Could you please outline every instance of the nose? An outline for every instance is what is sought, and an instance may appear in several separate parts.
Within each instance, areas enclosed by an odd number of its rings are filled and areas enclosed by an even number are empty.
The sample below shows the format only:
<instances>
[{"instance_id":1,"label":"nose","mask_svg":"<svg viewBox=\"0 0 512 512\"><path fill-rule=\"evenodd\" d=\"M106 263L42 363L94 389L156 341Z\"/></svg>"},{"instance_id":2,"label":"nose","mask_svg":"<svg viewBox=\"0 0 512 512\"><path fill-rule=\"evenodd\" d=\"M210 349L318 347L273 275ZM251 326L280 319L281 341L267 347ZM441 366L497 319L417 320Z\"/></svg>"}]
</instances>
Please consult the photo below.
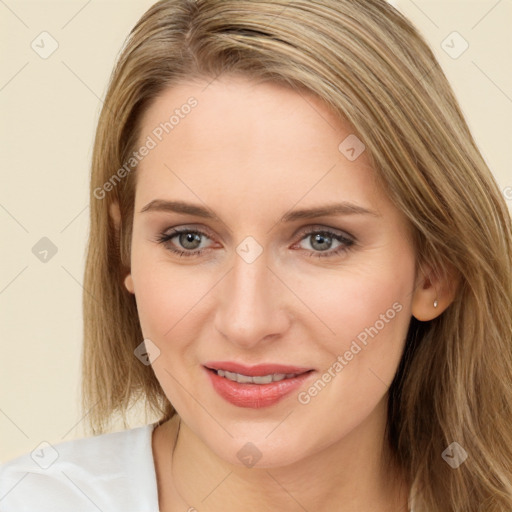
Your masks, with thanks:
<instances>
[{"instance_id":1,"label":"nose","mask_svg":"<svg viewBox=\"0 0 512 512\"><path fill-rule=\"evenodd\" d=\"M286 301L291 299L286 295L287 291L282 282L276 277L275 270L270 269L265 250L255 261L248 263L236 253L234 257L234 264L231 270L221 282L222 286L218 288L218 306L215 313L215 328L231 343L246 349L254 348L262 343L273 341L288 330L290 322L290 316Z\"/></svg>"}]
</instances>

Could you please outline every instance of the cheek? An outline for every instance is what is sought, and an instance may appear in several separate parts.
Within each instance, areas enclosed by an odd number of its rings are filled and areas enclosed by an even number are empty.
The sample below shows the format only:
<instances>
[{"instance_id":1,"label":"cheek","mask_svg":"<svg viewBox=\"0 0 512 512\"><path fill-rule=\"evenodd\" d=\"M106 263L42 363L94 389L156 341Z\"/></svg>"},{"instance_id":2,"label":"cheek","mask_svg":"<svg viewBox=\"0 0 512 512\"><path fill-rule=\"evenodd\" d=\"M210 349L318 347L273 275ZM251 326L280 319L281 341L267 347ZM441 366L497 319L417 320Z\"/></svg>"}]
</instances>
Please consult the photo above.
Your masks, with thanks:
<instances>
[{"instance_id":1,"label":"cheek","mask_svg":"<svg viewBox=\"0 0 512 512\"><path fill-rule=\"evenodd\" d=\"M331 355L326 364L326 370L335 375L330 385L330 390L324 395L325 405L333 400L342 402L355 415L377 404L388 390L396 373L403 351L411 316L411 292L413 269L404 264L402 273L383 272L378 275L367 274L344 280L345 292L340 299L342 310L330 318L336 334L327 348Z\"/></svg>"},{"instance_id":2,"label":"cheek","mask_svg":"<svg viewBox=\"0 0 512 512\"><path fill-rule=\"evenodd\" d=\"M335 330L342 339L358 340L362 346L379 338L394 340L396 331L402 331L404 325L408 325L409 321L407 314L410 309L410 286L411 280L403 276L398 276L394 279L388 274L381 274L377 276L369 274L364 276L359 275L351 279L344 280L344 293L340 301L342 307L337 316L332 315L332 320L335 324Z\"/></svg>"},{"instance_id":3,"label":"cheek","mask_svg":"<svg viewBox=\"0 0 512 512\"><path fill-rule=\"evenodd\" d=\"M207 282L197 274L180 272L170 266L160 265L138 271L134 269L134 280L136 284L136 293L138 313L143 333L145 337L163 340L172 337L173 332L183 328L185 324L194 323L195 305L207 294L209 287Z\"/></svg>"},{"instance_id":4,"label":"cheek","mask_svg":"<svg viewBox=\"0 0 512 512\"><path fill-rule=\"evenodd\" d=\"M334 271L303 275L296 290L314 316L309 314L311 321L307 322L310 330L310 338L315 340L323 354L323 361L325 368L330 368L342 355L345 378L350 374L350 383L360 383L374 371L378 378L389 384L393 377L402 353L411 317L411 304L415 270L413 254L405 249L400 257L395 254L385 255L377 259L372 254L372 262L338 268Z\"/></svg>"},{"instance_id":5,"label":"cheek","mask_svg":"<svg viewBox=\"0 0 512 512\"><path fill-rule=\"evenodd\" d=\"M316 321L316 350L323 355L318 379L299 393L298 400L302 408L301 421L311 429L324 430L325 438L333 441L353 430L364 421L384 398L394 378L402 355L410 319L410 293L406 267L400 280L384 273L388 277L381 278L371 272L346 275L337 281L331 280L331 301L325 296L317 295L318 301L311 307L317 307L321 318L335 331L335 335L319 336L327 330ZM328 411L329 421L319 427L317 418ZM336 433L331 429L334 424L338 427Z\"/></svg>"},{"instance_id":6,"label":"cheek","mask_svg":"<svg viewBox=\"0 0 512 512\"><path fill-rule=\"evenodd\" d=\"M142 243L132 248L132 274L134 282L138 314L144 337L152 340L162 349L171 346L175 349L179 349L180 340L195 338L193 330L202 323L199 317L204 306L208 302L209 294L219 277L206 267L200 268L192 263L179 265L169 260L161 247Z\"/></svg>"}]
</instances>

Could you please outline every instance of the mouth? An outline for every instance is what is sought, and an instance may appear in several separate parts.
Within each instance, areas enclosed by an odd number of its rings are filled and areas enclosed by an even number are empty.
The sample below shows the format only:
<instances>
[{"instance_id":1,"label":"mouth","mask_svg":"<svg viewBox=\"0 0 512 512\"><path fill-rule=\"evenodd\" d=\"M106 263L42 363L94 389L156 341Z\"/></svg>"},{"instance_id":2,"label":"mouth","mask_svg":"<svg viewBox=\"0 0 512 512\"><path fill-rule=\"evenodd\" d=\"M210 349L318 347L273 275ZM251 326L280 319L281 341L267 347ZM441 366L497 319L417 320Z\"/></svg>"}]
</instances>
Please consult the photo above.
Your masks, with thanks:
<instances>
[{"instance_id":1,"label":"mouth","mask_svg":"<svg viewBox=\"0 0 512 512\"><path fill-rule=\"evenodd\" d=\"M211 362L204 365L204 366L214 390L223 398L235 406L249 408L259 408L274 405L302 385L316 370L310 368L272 364L262 364L254 366L247 366L232 362Z\"/></svg>"},{"instance_id":2,"label":"mouth","mask_svg":"<svg viewBox=\"0 0 512 512\"><path fill-rule=\"evenodd\" d=\"M218 376L223 377L235 382L242 383L248 383L261 385L262 384L268 384L272 382L276 382L286 379L297 377L299 374L292 373L288 374L278 373L259 376L250 376L238 373L231 372L222 370L214 370Z\"/></svg>"}]
</instances>

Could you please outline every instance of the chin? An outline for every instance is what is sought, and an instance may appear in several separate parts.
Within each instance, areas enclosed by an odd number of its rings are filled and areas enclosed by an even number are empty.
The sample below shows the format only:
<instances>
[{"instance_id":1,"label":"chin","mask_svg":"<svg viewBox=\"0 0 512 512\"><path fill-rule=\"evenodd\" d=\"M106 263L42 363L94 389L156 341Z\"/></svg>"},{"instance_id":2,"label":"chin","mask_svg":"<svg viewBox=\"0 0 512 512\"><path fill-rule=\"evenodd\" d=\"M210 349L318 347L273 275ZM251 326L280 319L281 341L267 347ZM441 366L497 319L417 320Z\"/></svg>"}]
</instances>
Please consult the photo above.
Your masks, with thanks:
<instances>
[{"instance_id":1,"label":"chin","mask_svg":"<svg viewBox=\"0 0 512 512\"><path fill-rule=\"evenodd\" d=\"M272 421L272 425L265 423L260 423L260 429L253 426L242 431L251 433L227 439L224 435L221 439L203 438L203 442L220 458L235 466L251 468L273 468L287 466L295 463L308 456L313 448L304 444L305 433L296 433L296 435L290 435L290 430L286 431L271 433L276 427L276 423Z\"/></svg>"}]
</instances>

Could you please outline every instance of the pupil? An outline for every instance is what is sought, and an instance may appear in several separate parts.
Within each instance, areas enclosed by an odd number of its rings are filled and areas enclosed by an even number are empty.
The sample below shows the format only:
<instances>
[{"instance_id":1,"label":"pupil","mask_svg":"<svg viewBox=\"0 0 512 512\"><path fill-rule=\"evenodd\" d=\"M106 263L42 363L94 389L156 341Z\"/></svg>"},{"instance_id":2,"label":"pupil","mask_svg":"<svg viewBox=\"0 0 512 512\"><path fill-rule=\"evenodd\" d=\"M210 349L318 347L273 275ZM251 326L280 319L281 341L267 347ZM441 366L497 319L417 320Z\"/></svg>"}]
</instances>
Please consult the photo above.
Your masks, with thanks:
<instances>
[{"instance_id":1,"label":"pupil","mask_svg":"<svg viewBox=\"0 0 512 512\"><path fill-rule=\"evenodd\" d=\"M325 244L330 245L329 243L330 237L327 237L321 234L318 234L314 235L314 240L313 247L315 247L315 243ZM324 247L316 247L321 250L324 250L329 247L322 246Z\"/></svg>"},{"instance_id":2,"label":"pupil","mask_svg":"<svg viewBox=\"0 0 512 512\"><path fill-rule=\"evenodd\" d=\"M200 237L198 234L192 233L185 233L187 234L182 234L180 238L181 238L180 241L185 248L189 249L193 249L197 247L196 243L194 247L194 242L196 242L200 243ZM188 244L192 245L192 247L188 246Z\"/></svg>"}]
</instances>

